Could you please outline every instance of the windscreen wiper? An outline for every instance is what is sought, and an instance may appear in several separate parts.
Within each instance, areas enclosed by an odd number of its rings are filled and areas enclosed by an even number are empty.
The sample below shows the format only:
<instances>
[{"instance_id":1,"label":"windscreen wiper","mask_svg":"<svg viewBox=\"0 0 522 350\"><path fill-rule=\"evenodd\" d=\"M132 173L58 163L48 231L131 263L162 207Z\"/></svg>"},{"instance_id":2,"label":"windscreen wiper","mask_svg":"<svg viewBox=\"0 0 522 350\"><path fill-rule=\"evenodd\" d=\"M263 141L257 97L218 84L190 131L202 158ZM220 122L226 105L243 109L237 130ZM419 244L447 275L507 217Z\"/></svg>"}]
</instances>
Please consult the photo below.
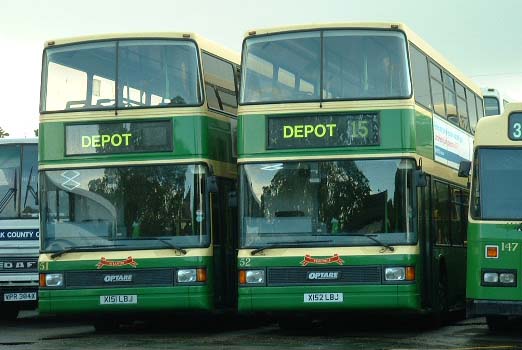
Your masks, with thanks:
<instances>
[{"instance_id":1,"label":"windscreen wiper","mask_svg":"<svg viewBox=\"0 0 522 350\"><path fill-rule=\"evenodd\" d=\"M300 241L280 242L270 242L266 245L263 247L257 248L250 252L252 256L257 254L267 249L269 249L281 247L288 247L290 248L301 247L302 244L323 243L330 243L333 241L331 240L308 240L304 241Z\"/></svg>"},{"instance_id":2,"label":"windscreen wiper","mask_svg":"<svg viewBox=\"0 0 522 350\"><path fill-rule=\"evenodd\" d=\"M5 209L13 197L15 198L15 207L16 205L16 188L10 188L0 200L0 213L2 213Z\"/></svg>"},{"instance_id":3,"label":"windscreen wiper","mask_svg":"<svg viewBox=\"0 0 522 350\"><path fill-rule=\"evenodd\" d=\"M171 248L178 251L184 255L188 254L187 253L187 251L183 248L177 246L168 240L164 238L158 237L144 237L140 238L134 238L131 240L153 240L158 241Z\"/></svg>"},{"instance_id":4,"label":"windscreen wiper","mask_svg":"<svg viewBox=\"0 0 522 350\"><path fill-rule=\"evenodd\" d=\"M163 243L173 249L178 251L184 255L188 254L187 253L187 251L183 248L177 246L168 240L162 238L156 237L154 237L150 239L153 239L159 241Z\"/></svg>"},{"instance_id":5,"label":"windscreen wiper","mask_svg":"<svg viewBox=\"0 0 522 350\"><path fill-rule=\"evenodd\" d=\"M116 245L92 245L76 246L72 246L65 248L62 250L51 254L51 258L53 259L63 255L64 254L74 252L86 251L90 251L92 249L101 248L105 248L120 247L125 245L118 244Z\"/></svg>"},{"instance_id":6,"label":"windscreen wiper","mask_svg":"<svg viewBox=\"0 0 522 350\"><path fill-rule=\"evenodd\" d=\"M8 189L6 193L0 201L0 213L2 213L5 209L10 201L14 198L14 209L16 212L17 202L17 172L15 169L14 176L14 185L13 187Z\"/></svg>"},{"instance_id":7,"label":"windscreen wiper","mask_svg":"<svg viewBox=\"0 0 522 350\"><path fill-rule=\"evenodd\" d=\"M35 190L31 184L32 179L33 175L33 167L31 167L28 182L26 188L24 202L24 208L26 208L27 201L28 197L29 192L30 193L35 201L35 205L38 205L38 197L37 193L38 189L38 183L36 191Z\"/></svg>"},{"instance_id":8,"label":"windscreen wiper","mask_svg":"<svg viewBox=\"0 0 522 350\"><path fill-rule=\"evenodd\" d=\"M350 233L346 235L349 236L351 236L366 237L371 240L383 247L383 248L381 251L381 253L386 252L384 251L389 250L390 252L394 252L395 250L395 248L394 247L383 242L376 238L374 237L377 235L368 233L366 234Z\"/></svg>"}]
</instances>

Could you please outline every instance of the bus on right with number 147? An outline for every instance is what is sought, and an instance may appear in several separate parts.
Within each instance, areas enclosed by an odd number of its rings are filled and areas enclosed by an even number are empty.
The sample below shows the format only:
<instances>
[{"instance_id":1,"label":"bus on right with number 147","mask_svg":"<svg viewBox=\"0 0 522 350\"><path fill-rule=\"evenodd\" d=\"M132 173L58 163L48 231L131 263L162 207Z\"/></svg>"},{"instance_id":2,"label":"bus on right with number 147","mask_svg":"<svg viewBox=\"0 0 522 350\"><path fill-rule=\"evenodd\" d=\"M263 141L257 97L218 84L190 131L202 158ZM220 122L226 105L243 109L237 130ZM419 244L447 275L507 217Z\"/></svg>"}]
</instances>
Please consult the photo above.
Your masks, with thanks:
<instances>
[{"instance_id":1,"label":"bus on right with number 147","mask_svg":"<svg viewBox=\"0 0 522 350\"><path fill-rule=\"evenodd\" d=\"M522 316L522 284L521 280L522 242L522 188L519 183L522 176L522 103L507 104L503 114L481 119L477 125L474 142L474 154L472 170L472 181L469 210L467 276L467 310L469 316L485 316L490 330L498 330L507 327L511 318ZM459 172L461 176L468 176L471 164L463 162Z\"/></svg>"}]
</instances>

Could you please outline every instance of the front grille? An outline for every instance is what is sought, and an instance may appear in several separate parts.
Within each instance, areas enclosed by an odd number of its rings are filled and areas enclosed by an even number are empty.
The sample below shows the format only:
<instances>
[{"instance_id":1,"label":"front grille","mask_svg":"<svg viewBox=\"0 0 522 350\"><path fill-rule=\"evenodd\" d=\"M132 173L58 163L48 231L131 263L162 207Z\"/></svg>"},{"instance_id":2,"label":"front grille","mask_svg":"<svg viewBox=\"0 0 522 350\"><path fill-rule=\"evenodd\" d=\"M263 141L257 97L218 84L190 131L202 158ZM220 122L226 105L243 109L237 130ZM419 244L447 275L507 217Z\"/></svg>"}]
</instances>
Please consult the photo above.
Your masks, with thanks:
<instances>
[{"instance_id":1,"label":"front grille","mask_svg":"<svg viewBox=\"0 0 522 350\"><path fill-rule=\"evenodd\" d=\"M38 257L0 257L0 273L34 273L38 272Z\"/></svg>"},{"instance_id":2,"label":"front grille","mask_svg":"<svg viewBox=\"0 0 522 350\"><path fill-rule=\"evenodd\" d=\"M350 284L382 284L382 270L381 266L341 266L343 267L320 268L294 267L284 268L268 268L267 279L268 286L301 285L327 285ZM314 272L323 273L337 273L337 278L333 279L326 277L310 279L309 274Z\"/></svg>"},{"instance_id":3,"label":"front grille","mask_svg":"<svg viewBox=\"0 0 522 350\"><path fill-rule=\"evenodd\" d=\"M65 282L66 288L114 288L156 286L174 286L174 269L141 269L139 270L123 270L101 271L73 271L65 272Z\"/></svg>"}]
</instances>

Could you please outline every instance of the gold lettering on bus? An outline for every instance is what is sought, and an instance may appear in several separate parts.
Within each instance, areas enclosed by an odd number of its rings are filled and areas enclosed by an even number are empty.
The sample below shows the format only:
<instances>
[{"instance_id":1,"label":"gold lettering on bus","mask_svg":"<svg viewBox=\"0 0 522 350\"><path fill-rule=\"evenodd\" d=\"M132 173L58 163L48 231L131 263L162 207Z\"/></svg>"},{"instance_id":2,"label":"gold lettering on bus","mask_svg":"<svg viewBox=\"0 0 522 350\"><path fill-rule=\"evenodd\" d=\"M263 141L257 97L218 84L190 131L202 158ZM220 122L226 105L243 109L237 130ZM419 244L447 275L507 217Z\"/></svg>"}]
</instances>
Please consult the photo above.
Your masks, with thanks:
<instances>
[{"instance_id":1,"label":"gold lettering on bus","mask_svg":"<svg viewBox=\"0 0 522 350\"><path fill-rule=\"evenodd\" d=\"M110 135L106 134L98 135L86 136L82 136L82 148L87 148L91 147L96 148L103 148L109 145L116 147L125 146L130 146L130 140L132 137L132 133L127 133L125 134L116 134Z\"/></svg>"},{"instance_id":2,"label":"gold lettering on bus","mask_svg":"<svg viewBox=\"0 0 522 350\"><path fill-rule=\"evenodd\" d=\"M336 124L319 124L315 125L307 124L303 124L299 125L287 125L283 126L283 138L308 138L311 134L318 138L329 137L333 137L335 132Z\"/></svg>"}]
</instances>

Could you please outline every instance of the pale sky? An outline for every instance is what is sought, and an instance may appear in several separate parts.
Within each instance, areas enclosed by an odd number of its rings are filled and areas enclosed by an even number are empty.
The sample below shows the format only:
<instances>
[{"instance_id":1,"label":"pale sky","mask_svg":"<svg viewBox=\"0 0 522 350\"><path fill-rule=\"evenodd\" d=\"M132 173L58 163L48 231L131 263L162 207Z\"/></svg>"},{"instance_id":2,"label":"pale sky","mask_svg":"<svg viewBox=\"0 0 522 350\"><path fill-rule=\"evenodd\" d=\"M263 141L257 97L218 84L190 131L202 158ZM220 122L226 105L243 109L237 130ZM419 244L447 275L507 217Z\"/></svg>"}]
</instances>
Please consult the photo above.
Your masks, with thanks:
<instances>
[{"instance_id":1,"label":"pale sky","mask_svg":"<svg viewBox=\"0 0 522 350\"><path fill-rule=\"evenodd\" d=\"M495 87L513 101L522 99L522 42L520 37L522 18L522 1L516 0L266 0L148 0L144 1L126 0L0 0L0 126L13 137L31 137L38 126L41 59L44 41L51 39L103 33L128 32L188 31L197 33L239 52L244 33L250 29L295 24L326 22L374 21L404 22L465 74L481 86Z\"/></svg>"}]
</instances>

